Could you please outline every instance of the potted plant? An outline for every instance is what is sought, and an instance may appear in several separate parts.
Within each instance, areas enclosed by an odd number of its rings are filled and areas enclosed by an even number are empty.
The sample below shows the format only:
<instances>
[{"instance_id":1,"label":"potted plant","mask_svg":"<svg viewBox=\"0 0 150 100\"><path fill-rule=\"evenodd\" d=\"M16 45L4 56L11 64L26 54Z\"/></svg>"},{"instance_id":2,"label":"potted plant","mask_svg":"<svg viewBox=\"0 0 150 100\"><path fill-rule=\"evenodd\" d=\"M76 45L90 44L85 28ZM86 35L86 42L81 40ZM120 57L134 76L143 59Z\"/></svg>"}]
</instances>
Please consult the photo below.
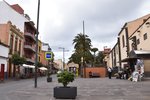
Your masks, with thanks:
<instances>
[{"instance_id":1,"label":"potted plant","mask_svg":"<svg viewBox=\"0 0 150 100\"><path fill-rule=\"evenodd\" d=\"M68 85L69 83L74 81L74 74L66 70L62 71L61 72L57 74L58 80L58 82L63 84L63 86L54 87L54 97L57 99L75 99L77 95L77 87L69 86Z\"/></svg>"}]
</instances>

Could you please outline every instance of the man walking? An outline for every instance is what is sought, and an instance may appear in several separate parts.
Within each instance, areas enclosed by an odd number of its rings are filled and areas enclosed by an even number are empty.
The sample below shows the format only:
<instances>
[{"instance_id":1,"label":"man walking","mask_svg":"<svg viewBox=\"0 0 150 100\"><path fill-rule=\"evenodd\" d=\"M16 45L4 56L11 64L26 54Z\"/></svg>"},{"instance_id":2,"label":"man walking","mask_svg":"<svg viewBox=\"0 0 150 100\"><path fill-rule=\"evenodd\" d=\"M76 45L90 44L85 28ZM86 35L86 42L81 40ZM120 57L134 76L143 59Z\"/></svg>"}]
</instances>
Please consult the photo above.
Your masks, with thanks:
<instances>
[{"instance_id":1,"label":"man walking","mask_svg":"<svg viewBox=\"0 0 150 100\"><path fill-rule=\"evenodd\" d=\"M108 76L110 80L111 78L112 70L109 66L108 68Z\"/></svg>"}]
</instances>

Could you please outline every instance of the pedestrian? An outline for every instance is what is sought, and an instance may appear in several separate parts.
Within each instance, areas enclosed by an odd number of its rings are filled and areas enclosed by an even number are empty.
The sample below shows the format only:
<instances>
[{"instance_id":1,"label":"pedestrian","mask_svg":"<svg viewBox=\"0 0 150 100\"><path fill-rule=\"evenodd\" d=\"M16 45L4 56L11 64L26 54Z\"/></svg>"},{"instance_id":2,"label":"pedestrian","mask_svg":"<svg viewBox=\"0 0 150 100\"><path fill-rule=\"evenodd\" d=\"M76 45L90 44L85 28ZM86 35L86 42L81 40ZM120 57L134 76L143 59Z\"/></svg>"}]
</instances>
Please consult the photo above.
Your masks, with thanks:
<instances>
[{"instance_id":1,"label":"pedestrian","mask_svg":"<svg viewBox=\"0 0 150 100\"><path fill-rule=\"evenodd\" d=\"M112 70L109 66L108 68L108 76L110 80L111 78Z\"/></svg>"}]
</instances>

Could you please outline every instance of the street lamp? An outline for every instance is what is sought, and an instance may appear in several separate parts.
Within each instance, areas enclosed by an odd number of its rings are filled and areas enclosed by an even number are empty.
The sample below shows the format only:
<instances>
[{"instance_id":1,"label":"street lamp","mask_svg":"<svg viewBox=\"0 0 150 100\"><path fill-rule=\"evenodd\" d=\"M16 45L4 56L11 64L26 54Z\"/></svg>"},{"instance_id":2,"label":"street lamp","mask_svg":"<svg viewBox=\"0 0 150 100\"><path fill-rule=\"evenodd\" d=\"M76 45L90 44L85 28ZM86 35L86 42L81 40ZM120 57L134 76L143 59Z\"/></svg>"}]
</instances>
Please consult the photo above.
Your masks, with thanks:
<instances>
[{"instance_id":1,"label":"street lamp","mask_svg":"<svg viewBox=\"0 0 150 100\"><path fill-rule=\"evenodd\" d=\"M65 63L65 52L68 52L70 50L65 50L65 48L64 47L60 47L58 48L63 50L63 68L62 68L64 71Z\"/></svg>"},{"instance_id":2,"label":"street lamp","mask_svg":"<svg viewBox=\"0 0 150 100\"><path fill-rule=\"evenodd\" d=\"M37 69L38 55L38 37L39 31L38 33L39 27L39 20L40 6L40 0L38 0L38 4L37 15L37 23L36 36L36 51L35 64L35 82L34 87L37 88Z\"/></svg>"}]
</instances>

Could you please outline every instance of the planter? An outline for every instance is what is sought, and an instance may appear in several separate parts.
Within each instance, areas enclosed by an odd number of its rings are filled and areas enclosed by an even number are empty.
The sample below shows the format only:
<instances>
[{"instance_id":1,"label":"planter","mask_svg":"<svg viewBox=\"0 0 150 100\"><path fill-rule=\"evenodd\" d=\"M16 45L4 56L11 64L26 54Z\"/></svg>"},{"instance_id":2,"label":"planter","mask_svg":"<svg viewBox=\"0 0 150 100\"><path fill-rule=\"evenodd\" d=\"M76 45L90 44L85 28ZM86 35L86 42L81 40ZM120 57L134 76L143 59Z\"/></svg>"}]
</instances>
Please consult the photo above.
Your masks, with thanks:
<instances>
[{"instance_id":1,"label":"planter","mask_svg":"<svg viewBox=\"0 0 150 100\"><path fill-rule=\"evenodd\" d=\"M48 77L47 80L47 82L52 82L52 77Z\"/></svg>"},{"instance_id":2,"label":"planter","mask_svg":"<svg viewBox=\"0 0 150 100\"><path fill-rule=\"evenodd\" d=\"M77 87L54 87L54 97L57 99L75 99L77 95Z\"/></svg>"}]
</instances>

